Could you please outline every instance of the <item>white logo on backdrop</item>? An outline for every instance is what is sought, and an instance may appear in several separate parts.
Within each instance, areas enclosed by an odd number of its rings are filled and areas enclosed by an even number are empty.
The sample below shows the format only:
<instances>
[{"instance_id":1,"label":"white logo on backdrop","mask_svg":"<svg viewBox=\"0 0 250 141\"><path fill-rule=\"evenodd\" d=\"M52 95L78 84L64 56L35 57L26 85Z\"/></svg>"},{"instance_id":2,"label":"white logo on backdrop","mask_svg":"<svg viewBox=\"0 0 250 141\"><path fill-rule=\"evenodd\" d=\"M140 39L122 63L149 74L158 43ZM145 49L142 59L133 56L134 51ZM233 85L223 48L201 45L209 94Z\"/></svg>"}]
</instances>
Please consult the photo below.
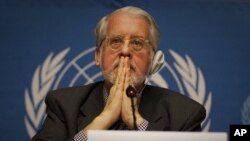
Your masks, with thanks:
<instances>
[{"instance_id":1,"label":"white logo on backdrop","mask_svg":"<svg viewBox=\"0 0 250 141\"><path fill-rule=\"evenodd\" d=\"M86 80L84 84L92 83L93 82L102 76L100 71L95 72L94 75L90 75L86 72L96 66L94 60L90 62L82 67L81 66L78 61L83 58L90 54L94 54L95 48L93 47L82 52L71 61L65 66L65 57L69 51L69 48L66 49L55 55L52 53L48 55L43 64L38 66L35 71L32 80L31 85L29 89L25 88L25 103L26 113L24 117L24 120L27 132L30 138L33 137L43 122L46 116L45 109L46 111L46 106L44 102L44 97L45 99L47 93L52 90L58 88L59 84L70 68L74 67L77 71L76 75L69 82L68 86L73 86L82 76ZM178 88L181 93L185 94L203 105L204 105L207 111L207 116L203 123L202 122L203 131L208 131L210 127L211 121L210 117L210 113L212 102L212 93L210 92L206 93L206 86L205 82L204 77L200 69L196 67L190 57L186 54L184 58L172 50L168 50L174 59L173 68L166 60L162 69L168 70L174 79ZM169 87L166 81L160 73L156 73L150 78L148 82L149 84L153 83L159 86L167 88Z\"/></svg>"},{"instance_id":2,"label":"white logo on backdrop","mask_svg":"<svg viewBox=\"0 0 250 141\"><path fill-rule=\"evenodd\" d=\"M45 115L46 106L44 102L44 98L45 98L47 93L50 91L58 73L60 71L64 64L64 60L63 60L66 54L68 53L69 49L66 49L61 52L55 56L51 52L48 56L43 63L43 64L38 66L33 76L33 77L30 90L26 89L25 90L25 105L27 114L26 114L24 118L26 129L28 133L29 137L33 137L34 135L45 118L46 114Z\"/></svg>"},{"instance_id":3,"label":"white logo on backdrop","mask_svg":"<svg viewBox=\"0 0 250 141\"><path fill-rule=\"evenodd\" d=\"M243 104L243 106L241 110L242 118L242 123L246 125L249 125L250 123L250 94L246 99Z\"/></svg>"}]
</instances>

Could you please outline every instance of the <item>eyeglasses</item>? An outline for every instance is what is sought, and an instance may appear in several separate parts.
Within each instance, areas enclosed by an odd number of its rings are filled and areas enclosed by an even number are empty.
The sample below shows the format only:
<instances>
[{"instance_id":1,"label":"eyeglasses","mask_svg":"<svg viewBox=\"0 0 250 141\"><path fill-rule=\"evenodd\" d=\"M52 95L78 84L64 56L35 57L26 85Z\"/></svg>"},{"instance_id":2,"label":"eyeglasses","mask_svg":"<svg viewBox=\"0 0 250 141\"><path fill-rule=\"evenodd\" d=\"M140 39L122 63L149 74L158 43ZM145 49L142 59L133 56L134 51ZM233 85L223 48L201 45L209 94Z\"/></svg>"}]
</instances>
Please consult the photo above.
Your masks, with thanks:
<instances>
[{"instance_id":1,"label":"eyeglasses","mask_svg":"<svg viewBox=\"0 0 250 141\"><path fill-rule=\"evenodd\" d=\"M123 36L119 36L120 35L116 36L107 36L105 39L105 40L107 44L110 48L111 50L116 51L120 51L124 45L125 44L125 40L129 40L129 42L128 47L133 49L135 51L141 51L143 49L148 48L149 44L150 44L149 40L144 39L140 37L132 37L128 39L127 39Z\"/></svg>"}]
</instances>

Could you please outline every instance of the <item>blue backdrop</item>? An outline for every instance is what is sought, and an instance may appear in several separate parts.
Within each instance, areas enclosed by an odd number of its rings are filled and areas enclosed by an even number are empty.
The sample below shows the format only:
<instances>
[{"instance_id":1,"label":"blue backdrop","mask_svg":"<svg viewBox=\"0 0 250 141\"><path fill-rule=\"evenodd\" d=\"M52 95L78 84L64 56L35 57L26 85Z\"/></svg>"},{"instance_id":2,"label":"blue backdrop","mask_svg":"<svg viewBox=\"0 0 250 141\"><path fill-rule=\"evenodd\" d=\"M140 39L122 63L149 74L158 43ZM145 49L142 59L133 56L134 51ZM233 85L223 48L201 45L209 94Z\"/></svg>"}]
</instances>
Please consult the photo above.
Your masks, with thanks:
<instances>
[{"instance_id":1,"label":"blue backdrop","mask_svg":"<svg viewBox=\"0 0 250 141\"><path fill-rule=\"evenodd\" d=\"M203 125L204 131L222 131L229 132L229 124L250 124L250 118L250 64L248 60L250 51L250 2L246 0L212 0L208 1L194 0L153 0L88 0L84 1L48 0L39 1L35 0L11 0L0 0L0 7L0 84L0 140L26 141L34 134L44 118L44 106L43 99L48 91L57 88L84 84L101 79L99 69L93 64L94 30L96 24L101 17L117 8L129 5L139 6L153 15L158 23L161 31L161 38L160 49L166 54L166 62L164 68L149 81L150 84L159 85L178 91L198 101L206 107L208 116Z\"/></svg>"}]
</instances>

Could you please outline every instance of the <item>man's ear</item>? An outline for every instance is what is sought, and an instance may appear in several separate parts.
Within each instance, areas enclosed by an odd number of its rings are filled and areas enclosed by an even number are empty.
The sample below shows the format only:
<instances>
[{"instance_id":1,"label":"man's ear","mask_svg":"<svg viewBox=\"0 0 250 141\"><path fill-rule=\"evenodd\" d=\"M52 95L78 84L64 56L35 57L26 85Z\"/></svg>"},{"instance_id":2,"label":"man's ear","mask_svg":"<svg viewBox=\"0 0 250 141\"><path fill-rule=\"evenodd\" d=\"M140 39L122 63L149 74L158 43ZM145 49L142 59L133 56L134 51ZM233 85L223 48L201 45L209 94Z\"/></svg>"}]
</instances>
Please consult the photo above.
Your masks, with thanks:
<instances>
[{"instance_id":1,"label":"man's ear","mask_svg":"<svg viewBox=\"0 0 250 141\"><path fill-rule=\"evenodd\" d=\"M100 47L96 47L95 54L95 61L96 65L98 65L99 67L100 63L101 57L100 59L101 56Z\"/></svg>"}]
</instances>

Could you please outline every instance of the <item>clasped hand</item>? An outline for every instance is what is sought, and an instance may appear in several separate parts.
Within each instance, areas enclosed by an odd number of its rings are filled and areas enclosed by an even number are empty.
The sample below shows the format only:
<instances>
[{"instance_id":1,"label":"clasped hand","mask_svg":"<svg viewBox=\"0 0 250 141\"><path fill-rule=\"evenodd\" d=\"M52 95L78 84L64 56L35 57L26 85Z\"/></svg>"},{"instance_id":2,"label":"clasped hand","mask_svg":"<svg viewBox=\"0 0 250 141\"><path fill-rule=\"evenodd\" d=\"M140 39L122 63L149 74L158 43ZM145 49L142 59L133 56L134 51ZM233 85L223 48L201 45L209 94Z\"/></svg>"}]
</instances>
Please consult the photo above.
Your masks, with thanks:
<instances>
[{"instance_id":1,"label":"clasped hand","mask_svg":"<svg viewBox=\"0 0 250 141\"><path fill-rule=\"evenodd\" d=\"M107 101L103 111L86 127L82 130L85 134L88 130L97 130L95 129L102 130L109 129L114 123L120 119L131 129L133 128L133 118L131 104L132 103L130 98L126 95L126 90L129 85L131 82L130 68L129 59L128 57L121 57L120 59L115 81L112 87L111 87ZM136 97L132 100L134 100L135 114L136 118L137 126L141 124L143 121L143 117L139 114L138 109L137 103L137 99Z\"/></svg>"},{"instance_id":2,"label":"clasped hand","mask_svg":"<svg viewBox=\"0 0 250 141\"><path fill-rule=\"evenodd\" d=\"M120 61L118 68L117 76L115 82L111 88L108 99L105 106L103 113L102 111L103 116L107 116L104 118L109 121L110 125L110 126L114 123L121 118L126 125L130 128L133 128L133 118L131 104L131 100L126 94L126 90L129 85L130 85L131 81L129 58L127 57L122 57L121 56ZM142 119L138 111L137 104L137 98L136 97L132 100L134 100L135 112L137 118Z\"/></svg>"}]
</instances>

